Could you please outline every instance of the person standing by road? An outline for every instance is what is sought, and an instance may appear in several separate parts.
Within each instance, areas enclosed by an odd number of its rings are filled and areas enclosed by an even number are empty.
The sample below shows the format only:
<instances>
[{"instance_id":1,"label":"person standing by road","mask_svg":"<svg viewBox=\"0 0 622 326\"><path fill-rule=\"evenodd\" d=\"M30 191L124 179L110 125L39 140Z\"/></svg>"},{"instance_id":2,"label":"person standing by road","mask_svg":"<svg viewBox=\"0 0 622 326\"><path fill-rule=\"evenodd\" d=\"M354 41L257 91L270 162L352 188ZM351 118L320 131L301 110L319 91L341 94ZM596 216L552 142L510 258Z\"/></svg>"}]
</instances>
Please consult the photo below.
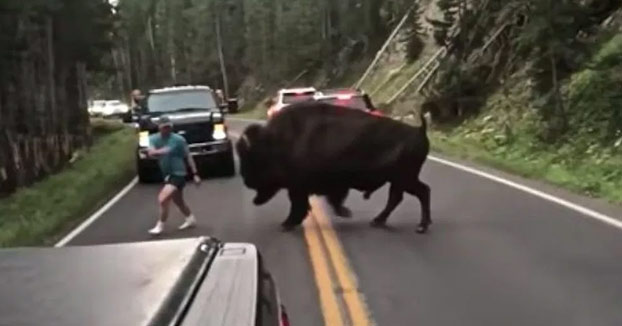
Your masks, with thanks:
<instances>
[{"instance_id":1,"label":"person standing by road","mask_svg":"<svg viewBox=\"0 0 622 326\"><path fill-rule=\"evenodd\" d=\"M124 123L129 123L133 121L133 117L139 117L143 113L144 109L145 102L145 97L139 89L134 89L130 94L130 109L124 114L123 119Z\"/></svg>"},{"instance_id":2,"label":"person standing by road","mask_svg":"<svg viewBox=\"0 0 622 326\"><path fill-rule=\"evenodd\" d=\"M217 89L215 93L216 93L217 98L219 102L219 105L222 105L226 103L225 100L224 94L222 90L221 89Z\"/></svg>"},{"instance_id":3,"label":"person standing by road","mask_svg":"<svg viewBox=\"0 0 622 326\"><path fill-rule=\"evenodd\" d=\"M178 229L183 230L196 226L196 219L186 203L183 196L183 191L186 181L187 171L185 162L186 160L193 175L194 182L198 185L202 181L197 174L197 168L186 141L182 136L172 132L172 123L169 117L163 115L158 122L159 132L150 136L150 146L147 152L147 155L158 158L160 168L164 177L164 185L160 192L158 197L159 209L159 217L155 226L148 232L153 235L160 235L164 230L164 225L168 218L170 202L173 201L185 217L185 221Z\"/></svg>"},{"instance_id":4,"label":"person standing by road","mask_svg":"<svg viewBox=\"0 0 622 326\"><path fill-rule=\"evenodd\" d=\"M139 89L135 89L130 93L131 99L131 110L134 114L138 114L142 112L139 111L142 111L144 105L144 101L145 97Z\"/></svg>"}]
</instances>

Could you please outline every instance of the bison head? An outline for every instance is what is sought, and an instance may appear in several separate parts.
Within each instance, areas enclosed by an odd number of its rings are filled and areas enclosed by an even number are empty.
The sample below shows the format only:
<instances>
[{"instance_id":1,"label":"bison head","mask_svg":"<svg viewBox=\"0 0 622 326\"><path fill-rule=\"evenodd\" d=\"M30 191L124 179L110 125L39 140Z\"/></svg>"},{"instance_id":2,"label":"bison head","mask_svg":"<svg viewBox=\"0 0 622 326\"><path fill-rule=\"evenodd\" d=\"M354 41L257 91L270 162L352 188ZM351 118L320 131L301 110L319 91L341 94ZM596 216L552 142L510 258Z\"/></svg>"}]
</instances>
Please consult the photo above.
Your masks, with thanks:
<instances>
[{"instance_id":1,"label":"bison head","mask_svg":"<svg viewBox=\"0 0 622 326\"><path fill-rule=\"evenodd\" d=\"M277 176L273 173L274 159L270 154L269 141L265 135L265 131L264 127L258 124L253 124L246 128L240 137L236 144L236 150L240 159L240 172L245 184L248 188L256 190L257 194L254 200L254 205L261 205L267 202L278 192L280 188L277 181Z\"/></svg>"}]
</instances>

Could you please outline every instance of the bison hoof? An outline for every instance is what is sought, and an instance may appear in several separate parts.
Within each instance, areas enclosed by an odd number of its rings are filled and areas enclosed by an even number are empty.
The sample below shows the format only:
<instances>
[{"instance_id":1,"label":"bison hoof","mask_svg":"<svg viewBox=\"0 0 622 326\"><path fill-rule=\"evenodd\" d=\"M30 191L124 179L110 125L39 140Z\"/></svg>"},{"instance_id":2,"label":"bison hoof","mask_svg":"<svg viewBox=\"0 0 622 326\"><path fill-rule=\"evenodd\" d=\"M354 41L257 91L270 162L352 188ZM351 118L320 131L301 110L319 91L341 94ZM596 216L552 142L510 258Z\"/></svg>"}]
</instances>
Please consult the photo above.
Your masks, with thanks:
<instances>
[{"instance_id":1,"label":"bison hoof","mask_svg":"<svg viewBox=\"0 0 622 326\"><path fill-rule=\"evenodd\" d=\"M376 228L382 228L386 226L386 220L376 218L370 222L370 226Z\"/></svg>"},{"instance_id":2,"label":"bison hoof","mask_svg":"<svg viewBox=\"0 0 622 326\"><path fill-rule=\"evenodd\" d=\"M281 226L282 230L286 232L294 230L298 225L298 224L288 221L284 221L286 222L281 223Z\"/></svg>"},{"instance_id":3,"label":"bison hoof","mask_svg":"<svg viewBox=\"0 0 622 326\"><path fill-rule=\"evenodd\" d=\"M287 226L281 226L281 230L284 232L289 232L293 231L296 227L297 226L289 225Z\"/></svg>"},{"instance_id":4,"label":"bison hoof","mask_svg":"<svg viewBox=\"0 0 622 326\"><path fill-rule=\"evenodd\" d=\"M337 216L344 218L351 218L353 214L352 215L352 211L349 208L345 207L340 207L336 212Z\"/></svg>"},{"instance_id":5,"label":"bison hoof","mask_svg":"<svg viewBox=\"0 0 622 326\"><path fill-rule=\"evenodd\" d=\"M429 226L430 225L420 225L416 228L416 232L420 234L423 234L427 233Z\"/></svg>"}]
</instances>

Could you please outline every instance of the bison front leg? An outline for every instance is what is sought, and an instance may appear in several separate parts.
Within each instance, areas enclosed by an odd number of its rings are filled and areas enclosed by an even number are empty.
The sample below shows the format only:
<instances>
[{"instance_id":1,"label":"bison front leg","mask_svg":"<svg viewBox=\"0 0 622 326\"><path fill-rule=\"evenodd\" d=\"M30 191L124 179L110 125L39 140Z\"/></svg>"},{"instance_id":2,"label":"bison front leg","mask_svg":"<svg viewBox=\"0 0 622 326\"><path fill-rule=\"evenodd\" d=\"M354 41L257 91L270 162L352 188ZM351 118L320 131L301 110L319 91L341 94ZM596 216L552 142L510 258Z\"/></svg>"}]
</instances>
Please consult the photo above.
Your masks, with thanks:
<instances>
[{"instance_id":1,"label":"bison front leg","mask_svg":"<svg viewBox=\"0 0 622 326\"><path fill-rule=\"evenodd\" d=\"M308 200L309 194L303 191L293 190L288 191L291 206L290 208L290 212L286 220L283 221L281 225L284 230L288 231L293 229L297 226L301 224L308 213L310 209L309 201Z\"/></svg>"},{"instance_id":2,"label":"bison front leg","mask_svg":"<svg viewBox=\"0 0 622 326\"><path fill-rule=\"evenodd\" d=\"M333 209L336 215L341 217L348 218L352 216L352 213L350 209L343 205L348 195L349 189L341 189L333 191L327 195L327 200Z\"/></svg>"},{"instance_id":3,"label":"bison front leg","mask_svg":"<svg viewBox=\"0 0 622 326\"><path fill-rule=\"evenodd\" d=\"M392 184L390 188L388 201L385 207L376 218L372 219L371 226L376 227L381 227L385 225L388 218L395 208L400 204L403 199L403 190L399 187L394 184Z\"/></svg>"}]
</instances>

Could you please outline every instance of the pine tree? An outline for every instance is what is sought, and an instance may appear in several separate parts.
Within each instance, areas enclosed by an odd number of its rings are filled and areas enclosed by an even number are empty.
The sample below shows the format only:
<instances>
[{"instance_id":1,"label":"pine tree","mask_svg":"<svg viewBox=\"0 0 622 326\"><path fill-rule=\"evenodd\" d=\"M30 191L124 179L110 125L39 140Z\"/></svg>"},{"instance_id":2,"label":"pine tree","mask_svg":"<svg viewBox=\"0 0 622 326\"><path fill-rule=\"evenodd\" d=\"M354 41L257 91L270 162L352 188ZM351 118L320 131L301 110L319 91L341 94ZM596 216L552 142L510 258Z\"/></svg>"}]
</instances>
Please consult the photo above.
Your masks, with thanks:
<instances>
[{"instance_id":1,"label":"pine tree","mask_svg":"<svg viewBox=\"0 0 622 326\"><path fill-rule=\"evenodd\" d=\"M87 92L86 88L87 70L100 71L103 66L100 61L103 53L109 52L111 43L112 12L108 1L55 0L35 1L3 0L0 4L0 58L0 131L0 196L10 193L20 186L28 185L60 168L67 162L75 150L90 145L90 127L87 111Z\"/></svg>"},{"instance_id":2,"label":"pine tree","mask_svg":"<svg viewBox=\"0 0 622 326\"><path fill-rule=\"evenodd\" d=\"M407 59L411 61L417 60L422 51L424 46L424 43L422 39L425 35L421 21L421 16L422 12L418 2L414 6L410 20L411 20L410 24L409 35L407 43Z\"/></svg>"},{"instance_id":3,"label":"pine tree","mask_svg":"<svg viewBox=\"0 0 622 326\"><path fill-rule=\"evenodd\" d=\"M457 17L458 9L460 4L460 0L438 0L437 6L443 15L443 20L437 20L428 18L428 20L435 28L433 36L435 40L438 45L446 45L448 40L446 39L450 36L448 34L451 28L455 24Z\"/></svg>"},{"instance_id":4,"label":"pine tree","mask_svg":"<svg viewBox=\"0 0 622 326\"><path fill-rule=\"evenodd\" d=\"M572 64L570 58L576 57L581 48L581 44L577 39L577 34L589 19L589 12L575 0L532 0L530 4L530 22L525 28L519 41L520 49L524 52L529 53L534 60L532 75L536 85L537 95L541 97L541 111L545 120L550 122L550 135L555 136L566 131L568 127L568 121L565 104L561 92L561 80L570 72Z\"/></svg>"}]
</instances>

